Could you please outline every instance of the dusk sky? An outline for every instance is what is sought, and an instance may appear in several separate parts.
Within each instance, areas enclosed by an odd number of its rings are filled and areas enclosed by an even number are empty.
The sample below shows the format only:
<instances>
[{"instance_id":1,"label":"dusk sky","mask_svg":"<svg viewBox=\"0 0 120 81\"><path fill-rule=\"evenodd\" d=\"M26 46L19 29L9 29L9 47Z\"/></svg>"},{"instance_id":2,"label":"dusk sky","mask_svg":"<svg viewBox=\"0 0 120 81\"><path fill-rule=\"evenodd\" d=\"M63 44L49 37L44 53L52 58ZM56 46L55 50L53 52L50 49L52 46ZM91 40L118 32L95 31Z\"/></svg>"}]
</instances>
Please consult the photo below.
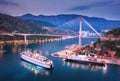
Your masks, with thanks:
<instances>
[{"instance_id":1,"label":"dusk sky","mask_svg":"<svg viewBox=\"0 0 120 81\"><path fill-rule=\"evenodd\" d=\"M35 15L41 15L39 14L46 15L51 15L68 14L74 14L85 15L91 17L100 17L113 20L120 20L120 1L118 0L0 0L0 13L8 14L13 16L17 16L29 13Z\"/></svg>"}]
</instances>

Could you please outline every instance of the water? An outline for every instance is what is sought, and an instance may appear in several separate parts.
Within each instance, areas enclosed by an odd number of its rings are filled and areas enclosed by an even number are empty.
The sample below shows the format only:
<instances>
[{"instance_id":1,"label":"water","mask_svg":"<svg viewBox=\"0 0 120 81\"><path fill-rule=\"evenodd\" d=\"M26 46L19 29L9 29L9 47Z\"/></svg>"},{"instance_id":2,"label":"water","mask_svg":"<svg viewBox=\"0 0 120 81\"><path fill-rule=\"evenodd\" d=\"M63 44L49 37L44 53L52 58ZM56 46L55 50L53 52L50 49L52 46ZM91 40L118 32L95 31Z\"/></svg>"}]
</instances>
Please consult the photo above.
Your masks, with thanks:
<instances>
[{"instance_id":1,"label":"water","mask_svg":"<svg viewBox=\"0 0 120 81\"><path fill-rule=\"evenodd\" d=\"M25 46L23 45L3 45L1 46L1 50L3 50L6 52L0 52L0 81L120 81L120 76L119 78L120 72L120 66L114 65L97 66L88 64L83 64L72 62L66 62L62 59L56 58L51 57L51 53L56 52L62 50L63 50L66 45L70 45L75 43L77 44L78 39L67 39L69 40L56 41L42 44L36 43L27 45L26 48L28 48L32 50L32 51L37 50L43 55L47 56L49 59L53 60L54 64L54 68L52 70L48 70L38 66L36 66L21 60L19 54L19 52L23 51L25 48ZM95 41L97 39L84 39L83 42L83 44L85 44L91 41Z\"/></svg>"}]
</instances>

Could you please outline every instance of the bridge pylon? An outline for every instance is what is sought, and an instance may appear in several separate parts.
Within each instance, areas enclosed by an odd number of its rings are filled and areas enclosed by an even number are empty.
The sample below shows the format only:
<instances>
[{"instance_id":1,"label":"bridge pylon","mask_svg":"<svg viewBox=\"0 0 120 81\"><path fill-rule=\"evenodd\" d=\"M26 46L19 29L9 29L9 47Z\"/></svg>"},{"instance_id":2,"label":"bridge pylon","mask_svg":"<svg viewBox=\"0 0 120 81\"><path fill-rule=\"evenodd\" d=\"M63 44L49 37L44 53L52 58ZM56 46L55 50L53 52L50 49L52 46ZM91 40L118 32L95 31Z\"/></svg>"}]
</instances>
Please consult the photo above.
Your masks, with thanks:
<instances>
[{"instance_id":1,"label":"bridge pylon","mask_svg":"<svg viewBox=\"0 0 120 81\"><path fill-rule=\"evenodd\" d=\"M82 38L87 38L88 38L88 34L90 34L91 29L94 33L94 35L99 36L97 37L101 38L101 34L94 29L91 24L89 24L81 15L80 18L80 22L79 35L79 47L81 50L82 46ZM83 31L83 27L82 24L84 21L85 23L89 28L85 28L87 29L87 31ZM86 35L86 37L83 36L83 32L84 32L88 33ZM95 36L89 36L89 38L95 38ZM93 33L92 32L92 34L93 34Z\"/></svg>"}]
</instances>

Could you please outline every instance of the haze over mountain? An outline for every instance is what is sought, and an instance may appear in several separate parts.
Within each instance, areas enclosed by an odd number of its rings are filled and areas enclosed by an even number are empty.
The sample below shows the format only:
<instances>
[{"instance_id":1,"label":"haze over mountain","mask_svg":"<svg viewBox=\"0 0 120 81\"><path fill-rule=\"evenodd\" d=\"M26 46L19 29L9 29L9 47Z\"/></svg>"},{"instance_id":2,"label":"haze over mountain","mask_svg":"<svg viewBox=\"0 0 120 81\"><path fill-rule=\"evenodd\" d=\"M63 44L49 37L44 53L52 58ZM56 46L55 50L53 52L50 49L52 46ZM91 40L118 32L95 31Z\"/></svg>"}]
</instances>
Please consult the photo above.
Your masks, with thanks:
<instances>
[{"instance_id":1,"label":"haze over mountain","mask_svg":"<svg viewBox=\"0 0 120 81\"><path fill-rule=\"evenodd\" d=\"M41 15L36 16L31 14L24 14L26 15L18 16L17 17L17 18L21 18L20 19L29 21L33 23L40 24L38 25L44 26L53 27L66 30L70 30L78 32L79 30L80 19L80 15L70 14L64 14L58 15L52 16L54 15L49 16ZM107 20L103 18L92 17L82 16L85 20L89 22L98 32L106 32L108 30L112 30L110 29L116 28L120 26L120 21L111 20ZM83 26L87 26L84 24L83 22Z\"/></svg>"}]
</instances>

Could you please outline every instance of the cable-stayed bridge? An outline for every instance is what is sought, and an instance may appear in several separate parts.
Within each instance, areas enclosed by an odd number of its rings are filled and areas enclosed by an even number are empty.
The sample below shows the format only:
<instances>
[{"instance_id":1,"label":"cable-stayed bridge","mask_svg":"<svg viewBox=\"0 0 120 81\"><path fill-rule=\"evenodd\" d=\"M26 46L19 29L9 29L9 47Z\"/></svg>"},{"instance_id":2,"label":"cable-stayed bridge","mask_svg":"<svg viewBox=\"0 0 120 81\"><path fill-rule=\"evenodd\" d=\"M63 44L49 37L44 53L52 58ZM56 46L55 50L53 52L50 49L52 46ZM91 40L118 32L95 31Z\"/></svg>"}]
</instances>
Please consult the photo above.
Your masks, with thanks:
<instances>
[{"instance_id":1,"label":"cable-stayed bridge","mask_svg":"<svg viewBox=\"0 0 120 81\"><path fill-rule=\"evenodd\" d=\"M71 35L73 36L70 35L62 35L56 34L58 35L52 34L38 34L32 33L34 34L26 33L22 33L14 32L10 33L4 32L0 32L0 35L6 35L13 36L17 35L20 36L24 36L24 40L26 44L27 40L27 36L45 36L50 37L48 36L57 37L72 37L70 38L75 37L79 37L79 44L80 48L82 44L81 45L82 41L82 38L101 38L101 33L97 32L94 28L95 27L91 27L93 26L87 22L84 18L80 17L78 18L79 20L79 29L78 27L79 31L78 29L78 35L76 36ZM73 21L77 19L73 19L73 20L67 22L61 25L62 26L66 25L67 24L71 24L72 23L73 25Z\"/></svg>"}]
</instances>

